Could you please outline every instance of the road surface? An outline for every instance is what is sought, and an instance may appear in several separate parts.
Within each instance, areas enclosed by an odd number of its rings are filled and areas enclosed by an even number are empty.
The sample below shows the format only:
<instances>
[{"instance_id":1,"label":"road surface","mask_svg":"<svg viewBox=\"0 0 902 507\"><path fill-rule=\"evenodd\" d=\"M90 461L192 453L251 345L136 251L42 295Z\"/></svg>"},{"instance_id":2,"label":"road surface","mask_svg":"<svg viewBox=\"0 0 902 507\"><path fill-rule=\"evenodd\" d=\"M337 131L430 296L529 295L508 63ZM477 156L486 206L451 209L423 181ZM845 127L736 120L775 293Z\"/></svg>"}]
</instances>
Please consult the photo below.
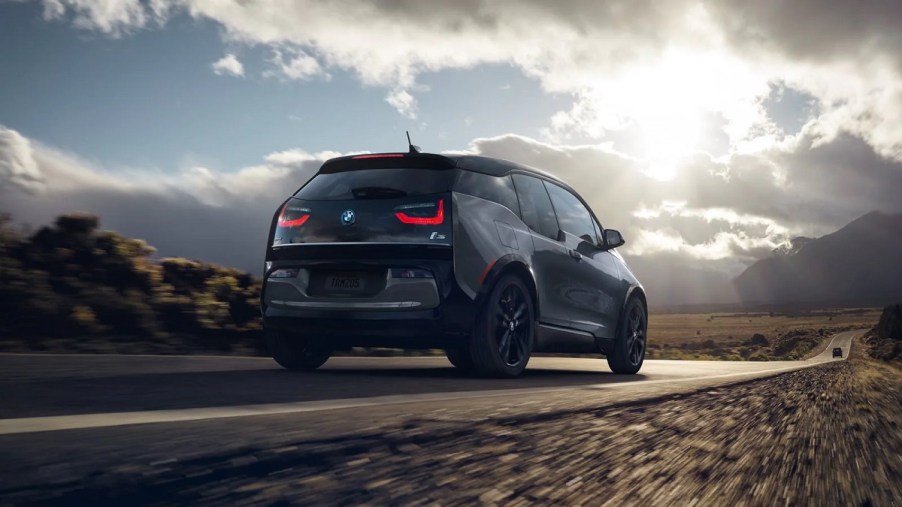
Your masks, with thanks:
<instances>
[{"instance_id":1,"label":"road surface","mask_svg":"<svg viewBox=\"0 0 902 507\"><path fill-rule=\"evenodd\" d=\"M413 404L491 398L502 404L506 398L580 391L651 389L650 393L671 391L675 387L694 389L704 385L757 378L833 361L832 348L841 347L847 357L854 331L835 335L822 353L806 361L755 362L646 360L639 375L618 375L611 373L604 360L587 358L533 357L523 377L516 379L481 379L461 374L442 357L334 357L319 371L298 373L283 370L266 358L199 356L47 355L0 355L0 392L4 400L0 422L0 435L139 424L206 420L235 417L325 412L340 409L397 405L400 411Z\"/></svg>"},{"instance_id":2,"label":"road surface","mask_svg":"<svg viewBox=\"0 0 902 507\"><path fill-rule=\"evenodd\" d=\"M845 360L856 332L836 334L821 355L805 361L753 362L681 361L647 360L638 376L613 375L603 359L534 357L522 378L507 380L476 378L459 373L443 358L333 358L318 372L300 373L279 369L270 359L225 357L8 354L0 355L0 472L6 485L0 488L0 498L15 491L39 491L47 484L78 483L84 475L99 471L127 469L137 463L149 466L225 454L239 457L258 449L293 448L298 442L331 441L351 435L380 435L384 428L421 424L450 425L499 417L513 420L596 407L610 407L650 399L674 399L692 392L716 393L726 384L743 382L838 360L831 357L832 347L843 347Z\"/></svg>"}]
</instances>

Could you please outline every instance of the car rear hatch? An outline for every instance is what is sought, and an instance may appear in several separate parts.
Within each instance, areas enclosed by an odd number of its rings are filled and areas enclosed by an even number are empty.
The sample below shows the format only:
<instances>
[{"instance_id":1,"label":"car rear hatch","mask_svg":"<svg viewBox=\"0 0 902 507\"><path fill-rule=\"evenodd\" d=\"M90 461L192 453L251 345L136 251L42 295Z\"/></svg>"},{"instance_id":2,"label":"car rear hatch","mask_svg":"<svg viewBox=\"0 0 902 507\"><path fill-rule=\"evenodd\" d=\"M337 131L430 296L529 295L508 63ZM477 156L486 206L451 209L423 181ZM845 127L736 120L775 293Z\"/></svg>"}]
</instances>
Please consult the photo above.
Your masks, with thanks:
<instances>
[{"instance_id":1,"label":"car rear hatch","mask_svg":"<svg viewBox=\"0 0 902 507\"><path fill-rule=\"evenodd\" d=\"M452 233L450 191L456 175L452 161L444 157L432 155L385 154L347 157L327 162L316 175L282 206L273 223L270 246L281 251L304 245L375 244L451 245Z\"/></svg>"},{"instance_id":2,"label":"car rear hatch","mask_svg":"<svg viewBox=\"0 0 902 507\"><path fill-rule=\"evenodd\" d=\"M267 286L263 304L271 303L278 307L300 309L424 309L437 307L441 280L450 278L452 254L451 189L457 174L453 161L441 156L414 154L383 154L339 158L327 162L316 175L278 210L273 220L267 257Z\"/></svg>"}]
</instances>

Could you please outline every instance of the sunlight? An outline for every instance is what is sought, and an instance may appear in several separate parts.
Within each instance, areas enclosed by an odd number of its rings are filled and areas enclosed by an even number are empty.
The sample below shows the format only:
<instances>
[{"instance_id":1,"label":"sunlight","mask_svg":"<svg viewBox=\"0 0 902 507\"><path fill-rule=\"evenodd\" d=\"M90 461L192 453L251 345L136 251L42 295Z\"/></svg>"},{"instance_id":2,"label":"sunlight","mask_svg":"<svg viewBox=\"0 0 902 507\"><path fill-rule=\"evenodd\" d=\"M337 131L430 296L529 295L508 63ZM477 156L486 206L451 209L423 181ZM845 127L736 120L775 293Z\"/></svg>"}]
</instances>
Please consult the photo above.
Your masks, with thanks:
<instances>
[{"instance_id":1,"label":"sunlight","mask_svg":"<svg viewBox=\"0 0 902 507\"><path fill-rule=\"evenodd\" d=\"M632 154L644 162L644 173L659 180L670 180L676 177L680 164L705 145L702 132L713 127L705 124L707 115L718 114L727 120L725 131L731 141L744 137L755 122L759 120L757 98L761 91L747 68L722 53L669 50L659 60L629 70L618 76L601 80L590 95L597 109L599 126L607 130L622 130L628 133L636 152Z\"/></svg>"}]
</instances>

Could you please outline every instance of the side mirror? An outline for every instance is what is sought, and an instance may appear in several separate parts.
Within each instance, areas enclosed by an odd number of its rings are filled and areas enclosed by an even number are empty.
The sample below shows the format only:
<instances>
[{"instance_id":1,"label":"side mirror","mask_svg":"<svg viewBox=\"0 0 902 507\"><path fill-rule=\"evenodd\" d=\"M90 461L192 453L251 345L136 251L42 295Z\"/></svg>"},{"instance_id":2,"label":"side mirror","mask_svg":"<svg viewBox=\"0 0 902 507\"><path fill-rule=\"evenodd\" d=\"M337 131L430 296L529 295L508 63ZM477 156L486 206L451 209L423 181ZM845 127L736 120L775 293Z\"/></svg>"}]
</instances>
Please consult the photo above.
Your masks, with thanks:
<instances>
[{"instance_id":1,"label":"side mirror","mask_svg":"<svg viewBox=\"0 0 902 507\"><path fill-rule=\"evenodd\" d=\"M604 232L605 246L607 249L611 249L616 248L626 243L622 235L619 231L612 229L605 229Z\"/></svg>"}]
</instances>

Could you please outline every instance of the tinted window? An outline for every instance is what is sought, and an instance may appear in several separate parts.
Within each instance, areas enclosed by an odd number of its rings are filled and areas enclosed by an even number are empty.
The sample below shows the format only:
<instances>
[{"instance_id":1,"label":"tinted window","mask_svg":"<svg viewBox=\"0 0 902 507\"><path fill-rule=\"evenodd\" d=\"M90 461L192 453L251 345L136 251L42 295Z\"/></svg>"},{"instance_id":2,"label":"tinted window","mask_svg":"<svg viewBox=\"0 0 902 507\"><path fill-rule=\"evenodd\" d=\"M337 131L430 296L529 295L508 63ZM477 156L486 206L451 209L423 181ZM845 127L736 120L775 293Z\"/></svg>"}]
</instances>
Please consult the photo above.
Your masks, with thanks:
<instances>
[{"instance_id":1,"label":"tinted window","mask_svg":"<svg viewBox=\"0 0 902 507\"><path fill-rule=\"evenodd\" d=\"M438 170L414 168L397 168L395 169L363 169L324 174L318 174L296 193L296 197L306 200L333 200L390 198L441 193L450 191L456 171L444 169Z\"/></svg>"},{"instance_id":2,"label":"tinted window","mask_svg":"<svg viewBox=\"0 0 902 507\"><path fill-rule=\"evenodd\" d=\"M509 176L498 177L466 170L462 170L455 186L454 190L458 192L489 200L504 206L518 214L518 204L516 194Z\"/></svg>"},{"instance_id":3,"label":"tinted window","mask_svg":"<svg viewBox=\"0 0 902 507\"><path fill-rule=\"evenodd\" d=\"M532 177L519 174L514 174L513 179L519 199L522 221L538 233L553 239L557 239L558 225L549 197L541 180Z\"/></svg>"},{"instance_id":4,"label":"tinted window","mask_svg":"<svg viewBox=\"0 0 902 507\"><path fill-rule=\"evenodd\" d=\"M592 217L588 210L577 197L567 190L556 185L546 182L545 185L548 190L561 229L594 245L597 241Z\"/></svg>"}]
</instances>

